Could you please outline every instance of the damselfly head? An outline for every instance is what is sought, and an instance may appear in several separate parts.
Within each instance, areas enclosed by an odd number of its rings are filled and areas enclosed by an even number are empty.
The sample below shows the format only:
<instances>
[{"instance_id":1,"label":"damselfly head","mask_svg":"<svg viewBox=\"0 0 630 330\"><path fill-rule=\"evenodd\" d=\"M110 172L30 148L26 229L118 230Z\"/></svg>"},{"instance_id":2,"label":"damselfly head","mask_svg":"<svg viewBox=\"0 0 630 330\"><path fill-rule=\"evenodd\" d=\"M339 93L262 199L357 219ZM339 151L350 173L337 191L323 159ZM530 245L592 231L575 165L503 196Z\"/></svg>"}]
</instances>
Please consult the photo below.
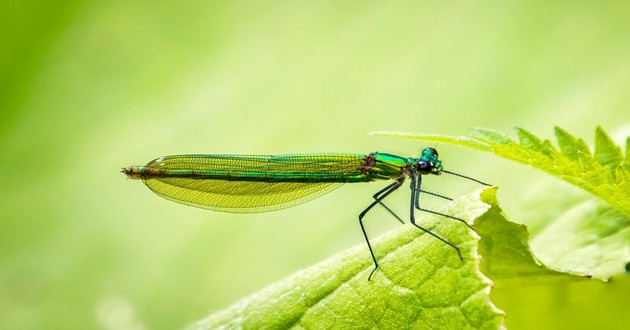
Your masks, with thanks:
<instances>
[{"instance_id":1,"label":"damselfly head","mask_svg":"<svg viewBox=\"0 0 630 330\"><path fill-rule=\"evenodd\" d=\"M433 148L425 148L422 152L421 156L416 165L416 171L422 174L433 174L437 175L441 174L442 170L442 163L439 159L437 150Z\"/></svg>"}]
</instances>

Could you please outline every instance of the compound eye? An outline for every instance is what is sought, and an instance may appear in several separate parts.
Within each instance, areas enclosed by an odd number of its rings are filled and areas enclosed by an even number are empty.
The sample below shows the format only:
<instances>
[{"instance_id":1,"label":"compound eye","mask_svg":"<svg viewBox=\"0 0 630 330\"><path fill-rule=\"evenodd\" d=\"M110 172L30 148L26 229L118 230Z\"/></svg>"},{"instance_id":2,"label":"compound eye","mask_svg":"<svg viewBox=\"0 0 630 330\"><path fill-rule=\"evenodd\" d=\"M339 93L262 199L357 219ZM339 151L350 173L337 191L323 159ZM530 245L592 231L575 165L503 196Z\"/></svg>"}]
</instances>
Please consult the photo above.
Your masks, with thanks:
<instances>
[{"instance_id":1,"label":"compound eye","mask_svg":"<svg viewBox=\"0 0 630 330\"><path fill-rule=\"evenodd\" d=\"M416 168L418 172L427 173L431 172L431 170L432 166L429 163L420 161L422 162L420 162L417 163L417 167Z\"/></svg>"}]
</instances>

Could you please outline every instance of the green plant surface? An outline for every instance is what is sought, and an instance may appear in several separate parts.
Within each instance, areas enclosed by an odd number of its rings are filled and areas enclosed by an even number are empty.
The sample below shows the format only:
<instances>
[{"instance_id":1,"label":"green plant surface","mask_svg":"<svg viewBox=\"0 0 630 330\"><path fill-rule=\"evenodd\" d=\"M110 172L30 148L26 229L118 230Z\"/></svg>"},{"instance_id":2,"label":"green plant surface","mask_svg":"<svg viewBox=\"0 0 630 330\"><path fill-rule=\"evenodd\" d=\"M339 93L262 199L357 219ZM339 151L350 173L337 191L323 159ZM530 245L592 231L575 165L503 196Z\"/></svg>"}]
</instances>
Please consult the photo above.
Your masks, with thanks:
<instances>
[{"instance_id":1,"label":"green plant surface","mask_svg":"<svg viewBox=\"0 0 630 330\"><path fill-rule=\"evenodd\" d=\"M481 193L482 200L489 205L492 205L490 209L475 221L476 232L482 237L479 248L479 254L484 257L480 267L483 274L496 281L501 285L526 285L534 283L554 282L579 279L583 275L574 273L577 277L569 276L558 271L551 270L546 266L533 254L529 241L530 236L526 226L508 219L498 204L494 191L487 190Z\"/></svg>"},{"instance_id":2,"label":"green plant surface","mask_svg":"<svg viewBox=\"0 0 630 330\"><path fill-rule=\"evenodd\" d=\"M487 129L475 129L476 135L471 137L455 137L438 135L377 132L372 134L445 142L494 153L500 156L526 164L542 170L589 192L595 197L590 200L572 205L563 211L561 215L553 219L548 219L544 227L532 241L532 245L538 256L554 269L585 274L605 280L614 275L624 273L624 268L630 257L630 218L630 168L628 164L629 155L627 142L625 156L621 149L601 127L597 127L595 134L595 151L591 152L589 146L581 139L574 136L557 126L555 130L559 150L555 148L549 140L544 140L523 129L517 129L518 142L503 134ZM554 205L544 204L539 207L554 207Z\"/></svg>"},{"instance_id":3,"label":"green plant surface","mask_svg":"<svg viewBox=\"0 0 630 330\"><path fill-rule=\"evenodd\" d=\"M374 249L381 264L370 282L366 279L374 267L364 244L348 250L279 282L192 326L191 329L238 328L298 328L307 329L340 328L446 328L496 329L503 324L503 312L494 307L489 298L491 282L479 272L480 258L477 254L478 236L461 223L435 215L421 217L421 224L433 232L446 238L460 248L464 259L460 260L453 249L409 224L389 232L374 240ZM491 206L480 199L480 190L450 203L439 211L472 221L487 213ZM493 196L495 189L489 189L487 195Z\"/></svg>"},{"instance_id":4,"label":"green plant surface","mask_svg":"<svg viewBox=\"0 0 630 330\"><path fill-rule=\"evenodd\" d=\"M488 277L499 283L499 289L536 285L557 285L561 283L583 282L589 279L575 272L565 273L550 269L534 256L529 246L529 234L525 226L507 219L496 200L496 187L479 190L451 202L441 211L469 219L474 225L479 236L469 234L461 224L436 215L422 216L422 222L437 233L450 239L457 238L456 245L463 247L464 263L455 258L449 248L409 225L391 231L374 240L381 267L371 282L366 280L372 265L366 257L365 246L358 246L300 272L192 325L190 329L211 329L220 327L239 328L256 328L264 325L274 328L425 328L443 327L450 328L496 328L503 324L503 314L491 301Z\"/></svg>"},{"instance_id":5,"label":"green plant surface","mask_svg":"<svg viewBox=\"0 0 630 330\"><path fill-rule=\"evenodd\" d=\"M534 236L530 243L536 254L548 264L553 266L557 269L585 274L605 280L614 275L622 273L628 262L630 255L630 219L604 202L596 200L592 200L576 204Z\"/></svg>"}]
</instances>

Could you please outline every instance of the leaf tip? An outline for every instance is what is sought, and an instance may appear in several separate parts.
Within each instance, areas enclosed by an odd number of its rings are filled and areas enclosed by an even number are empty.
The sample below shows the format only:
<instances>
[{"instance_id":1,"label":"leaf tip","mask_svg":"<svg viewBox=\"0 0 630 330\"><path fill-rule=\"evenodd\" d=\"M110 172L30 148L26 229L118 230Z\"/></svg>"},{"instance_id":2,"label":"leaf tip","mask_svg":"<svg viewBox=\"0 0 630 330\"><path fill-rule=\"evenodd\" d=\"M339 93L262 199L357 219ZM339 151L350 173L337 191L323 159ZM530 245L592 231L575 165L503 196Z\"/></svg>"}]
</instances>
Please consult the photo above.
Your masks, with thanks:
<instances>
[{"instance_id":1,"label":"leaf tip","mask_svg":"<svg viewBox=\"0 0 630 330\"><path fill-rule=\"evenodd\" d=\"M496 192L498 191L498 186L491 186L487 187L481 188L478 191L478 195L481 201L489 205L496 205L498 201L497 200Z\"/></svg>"}]
</instances>

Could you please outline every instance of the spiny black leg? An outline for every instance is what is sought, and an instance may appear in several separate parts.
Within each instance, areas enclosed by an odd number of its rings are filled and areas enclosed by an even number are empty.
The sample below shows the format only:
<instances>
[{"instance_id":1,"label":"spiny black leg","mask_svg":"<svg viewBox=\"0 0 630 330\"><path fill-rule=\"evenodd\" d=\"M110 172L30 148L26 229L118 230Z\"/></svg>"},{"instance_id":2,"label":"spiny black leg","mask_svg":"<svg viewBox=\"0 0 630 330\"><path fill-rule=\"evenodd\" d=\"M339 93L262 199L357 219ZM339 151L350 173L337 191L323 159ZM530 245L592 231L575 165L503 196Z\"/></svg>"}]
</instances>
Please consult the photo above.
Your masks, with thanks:
<instances>
[{"instance_id":1,"label":"spiny black leg","mask_svg":"<svg viewBox=\"0 0 630 330\"><path fill-rule=\"evenodd\" d=\"M474 231L474 229L468 222L463 219L452 216L434 211L422 208L416 208L421 211L430 213L444 217L462 222L463 223L469 228Z\"/></svg>"},{"instance_id":2,"label":"spiny black leg","mask_svg":"<svg viewBox=\"0 0 630 330\"><path fill-rule=\"evenodd\" d=\"M368 277L368 281L370 281L372 276L378 267L378 263L372 248L366 231L363 222L363 218L367 213L370 210L376 205L379 204L384 205L380 202L391 193L400 187L404 180L404 176L395 182L389 185L374 195L375 200L363 211L359 214L359 220L360 226L367 244L372 258L374 263L375 267L372 271ZM400 220L394 213L390 211L393 214Z\"/></svg>"},{"instance_id":3,"label":"spiny black leg","mask_svg":"<svg viewBox=\"0 0 630 330\"><path fill-rule=\"evenodd\" d=\"M376 201L382 206L392 215L402 224L404 224L404 221L394 212L386 205L384 204L383 200L385 196L381 197L380 195L385 192L389 190L392 186L398 185L400 187L404 181L404 177L401 177L395 182L387 186L373 195L374 200Z\"/></svg>"},{"instance_id":4,"label":"spiny black leg","mask_svg":"<svg viewBox=\"0 0 630 330\"><path fill-rule=\"evenodd\" d=\"M404 181L404 177L390 184L373 195L374 201L360 213L359 218L363 218L366 213L370 210L377 204L383 205L382 200L386 197L392 192L400 187ZM397 215L393 214L397 217L400 221L400 219Z\"/></svg>"},{"instance_id":5,"label":"spiny black leg","mask_svg":"<svg viewBox=\"0 0 630 330\"><path fill-rule=\"evenodd\" d=\"M443 238L436 234L426 229L419 225L415 221L415 208L432 213L449 217L451 216L441 214L436 212L426 210L419 208L419 203L418 201L420 186L421 185L417 184L416 177L411 176L411 182L410 186L411 190L410 211L410 220L412 224L426 233L431 235L439 240L455 249L460 259L463 260L460 249L455 245L449 242ZM414 209L414 205L416 206Z\"/></svg>"},{"instance_id":6,"label":"spiny black leg","mask_svg":"<svg viewBox=\"0 0 630 330\"><path fill-rule=\"evenodd\" d=\"M454 200L453 199L447 196L431 192L424 190L418 189L419 191L419 193L423 193L429 195L430 195L443 199L450 201ZM418 200L419 200L419 196L415 199ZM418 206L417 204L416 207Z\"/></svg>"},{"instance_id":7,"label":"spiny black leg","mask_svg":"<svg viewBox=\"0 0 630 330\"><path fill-rule=\"evenodd\" d=\"M474 231L474 227L470 226L468 222L463 219L433 211L426 209L420 208L419 202L420 192L421 192L441 198L449 200L453 200L451 198L441 195L421 190L421 181L422 177L420 176L414 186L411 187L414 200L415 208L422 211L438 215L455 220L459 221L463 223L472 230ZM414 185L414 179L412 176L412 180L411 184Z\"/></svg>"},{"instance_id":8,"label":"spiny black leg","mask_svg":"<svg viewBox=\"0 0 630 330\"><path fill-rule=\"evenodd\" d=\"M420 210L419 201L420 197L420 193L425 193L425 194L434 196L439 198L449 200L447 201L452 201L453 199L444 195L439 194L424 190L421 189L422 177L423 176L418 176L417 179L416 187L414 194L415 194L414 198L415 202L415 207Z\"/></svg>"},{"instance_id":9,"label":"spiny black leg","mask_svg":"<svg viewBox=\"0 0 630 330\"><path fill-rule=\"evenodd\" d=\"M417 177L417 178L413 176L411 178L411 184L410 188L411 188L412 201L412 205L415 204L415 208L420 208L419 204L420 192L422 190L418 189L421 187L422 180L422 176Z\"/></svg>"}]
</instances>

